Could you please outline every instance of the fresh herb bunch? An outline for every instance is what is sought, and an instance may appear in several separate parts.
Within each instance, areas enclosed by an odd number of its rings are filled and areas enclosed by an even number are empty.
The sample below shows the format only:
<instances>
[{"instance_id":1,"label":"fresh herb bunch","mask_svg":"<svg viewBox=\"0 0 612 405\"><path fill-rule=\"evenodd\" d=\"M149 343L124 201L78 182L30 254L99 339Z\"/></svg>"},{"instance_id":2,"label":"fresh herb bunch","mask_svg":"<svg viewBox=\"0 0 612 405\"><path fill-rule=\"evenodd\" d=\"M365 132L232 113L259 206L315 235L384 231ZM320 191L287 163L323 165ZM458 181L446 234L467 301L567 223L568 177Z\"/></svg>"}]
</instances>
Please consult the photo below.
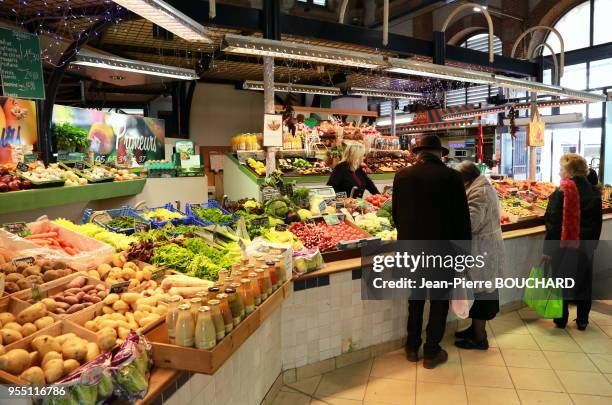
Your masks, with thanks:
<instances>
[{"instance_id":1,"label":"fresh herb bunch","mask_svg":"<svg viewBox=\"0 0 612 405\"><path fill-rule=\"evenodd\" d=\"M89 147L89 142L87 132L83 129L68 123L54 124L52 131L58 150L70 150L76 148L83 149Z\"/></svg>"},{"instance_id":2,"label":"fresh herb bunch","mask_svg":"<svg viewBox=\"0 0 612 405\"><path fill-rule=\"evenodd\" d=\"M121 216L114 218L106 224L107 226L118 229L122 229L133 228L134 226L134 218L130 216Z\"/></svg>"}]
</instances>

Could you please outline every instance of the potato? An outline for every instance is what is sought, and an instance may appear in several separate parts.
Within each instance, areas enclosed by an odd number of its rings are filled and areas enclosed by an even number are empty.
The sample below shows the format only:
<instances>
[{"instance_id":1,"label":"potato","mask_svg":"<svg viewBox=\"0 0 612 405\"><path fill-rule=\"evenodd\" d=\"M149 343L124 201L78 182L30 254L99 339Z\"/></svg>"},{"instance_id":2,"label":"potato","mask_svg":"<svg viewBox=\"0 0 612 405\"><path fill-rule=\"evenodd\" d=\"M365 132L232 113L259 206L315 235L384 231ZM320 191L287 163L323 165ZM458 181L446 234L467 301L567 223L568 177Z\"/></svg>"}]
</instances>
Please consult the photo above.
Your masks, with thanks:
<instances>
[{"instance_id":1,"label":"potato","mask_svg":"<svg viewBox=\"0 0 612 405\"><path fill-rule=\"evenodd\" d=\"M32 288L32 284L31 281L24 279L22 279L17 281L17 285L20 290L24 290Z\"/></svg>"},{"instance_id":2,"label":"potato","mask_svg":"<svg viewBox=\"0 0 612 405\"><path fill-rule=\"evenodd\" d=\"M33 275L37 275L41 274L41 267L37 265L31 265L27 267L26 268L22 274L25 276Z\"/></svg>"},{"instance_id":3,"label":"potato","mask_svg":"<svg viewBox=\"0 0 612 405\"><path fill-rule=\"evenodd\" d=\"M43 273L43 281L45 282L49 282L60 278L64 276L64 275L63 271L57 270L50 270Z\"/></svg>"},{"instance_id":4,"label":"potato","mask_svg":"<svg viewBox=\"0 0 612 405\"><path fill-rule=\"evenodd\" d=\"M46 307L43 303L39 302L34 304L20 312L16 317L17 322L21 324L34 322L36 320L45 316L47 311Z\"/></svg>"},{"instance_id":5,"label":"potato","mask_svg":"<svg viewBox=\"0 0 612 405\"><path fill-rule=\"evenodd\" d=\"M4 355L6 353L3 345L1 343L0 345L0 355Z\"/></svg>"},{"instance_id":6,"label":"potato","mask_svg":"<svg viewBox=\"0 0 612 405\"><path fill-rule=\"evenodd\" d=\"M20 288L17 283L13 282L6 282L5 285L5 292L8 294L12 294L17 292L20 291Z\"/></svg>"},{"instance_id":7,"label":"potato","mask_svg":"<svg viewBox=\"0 0 612 405\"><path fill-rule=\"evenodd\" d=\"M111 307L107 306L105 306L102 308L102 312L105 314L110 314L114 313L114 311Z\"/></svg>"},{"instance_id":8,"label":"potato","mask_svg":"<svg viewBox=\"0 0 612 405\"><path fill-rule=\"evenodd\" d=\"M10 322L3 325L2 329L12 329L22 334L22 325L19 324L15 322Z\"/></svg>"},{"instance_id":9,"label":"potato","mask_svg":"<svg viewBox=\"0 0 612 405\"><path fill-rule=\"evenodd\" d=\"M63 362L63 366L65 375L72 373L72 372L80 367L80 363L76 360L72 359L68 359Z\"/></svg>"},{"instance_id":10,"label":"potato","mask_svg":"<svg viewBox=\"0 0 612 405\"><path fill-rule=\"evenodd\" d=\"M63 345L64 344L66 340L73 338L77 338L76 334L71 332L68 333L60 335L55 338L57 342L61 345Z\"/></svg>"},{"instance_id":11,"label":"potato","mask_svg":"<svg viewBox=\"0 0 612 405\"><path fill-rule=\"evenodd\" d=\"M154 308L153 309L153 313L157 314L161 316L166 316L167 311L167 307L164 305L160 305Z\"/></svg>"},{"instance_id":12,"label":"potato","mask_svg":"<svg viewBox=\"0 0 612 405\"><path fill-rule=\"evenodd\" d=\"M129 261L131 262L127 262L123 265L123 269L132 269L135 271L139 271L140 269L136 263Z\"/></svg>"},{"instance_id":13,"label":"potato","mask_svg":"<svg viewBox=\"0 0 612 405\"><path fill-rule=\"evenodd\" d=\"M23 349L14 349L5 354L0 357L0 369L14 375L18 375L22 372L29 367L30 357L29 353Z\"/></svg>"},{"instance_id":14,"label":"potato","mask_svg":"<svg viewBox=\"0 0 612 405\"><path fill-rule=\"evenodd\" d=\"M87 354L87 347L83 340L79 338L69 338L62 344L61 349L64 359L74 359L80 362L80 363L84 361Z\"/></svg>"},{"instance_id":15,"label":"potato","mask_svg":"<svg viewBox=\"0 0 612 405\"><path fill-rule=\"evenodd\" d=\"M44 370L44 368L45 364L49 361L51 360L58 359L62 360L62 355L59 353L55 351L50 351L46 353L42 359L41 364Z\"/></svg>"},{"instance_id":16,"label":"potato","mask_svg":"<svg viewBox=\"0 0 612 405\"><path fill-rule=\"evenodd\" d=\"M115 346L116 342L117 335L115 330L111 328L104 328L97 332L98 340L98 344L99 348L103 351L109 351Z\"/></svg>"},{"instance_id":17,"label":"potato","mask_svg":"<svg viewBox=\"0 0 612 405\"><path fill-rule=\"evenodd\" d=\"M143 304L138 304L136 307L136 309L141 311L150 313L153 312L153 308L151 305Z\"/></svg>"},{"instance_id":18,"label":"potato","mask_svg":"<svg viewBox=\"0 0 612 405\"><path fill-rule=\"evenodd\" d=\"M129 304L136 303L141 297L140 293L126 292L122 294L121 295L121 300Z\"/></svg>"},{"instance_id":19,"label":"potato","mask_svg":"<svg viewBox=\"0 0 612 405\"><path fill-rule=\"evenodd\" d=\"M51 325L55 322L55 319L50 316L45 316L41 318L34 321L34 324L38 330L40 330L47 327Z\"/></svg>"},{"instance_id":20,"label":"potato","mask_svg":"<svg viewBox=\"0 0 612 405\"><path fill-rule=\"evenodd\" d=\"M2 312L4 313L0 313L0 322L3 326L4 325L10 322L15 322L16 320L15 316L12 313L8 312Z\"/></svg>"},{"instance_id":21,"label":"potato","mask_svg":"<svg viewBox=\"0 0 612 405\"><path fill-rule=\"evenodd\" d=\"M45 385L45 376L43 370L39 367L31 367L20 374L19 378L27 381L31 384L36 385Z\"/></svg>"},{"instance_id":22,"label":"potato","mask_svg":"<svg viewBox=\"0 0 612 405\"><path fill-rule=\"evenodd\" d=\"M113 310L118 311L126 311L130 309L130 306L126 302L122 300L117 300L112 306Z\"/></svg>"},{"instance_id":23,"label":"potato","mask_svg":"<svg viewBox=\"0 0 612 405\"><path fill-rule=\"evenodd\" d=\"M102 329L108 327L115 329L118 327L118 321L114 320L110 320L106 319L108 320L104 320L97 325L99 329Z\"/></svg>"},{"instance_id":24,"label":"potato","mask_svg":"<svg viewBox=\"0 0 612 405\"><path fill-rule=\"evenodd\" d=\"M98 327L95 322L96 321L91 320L84 323L86 324L82 325L87 329L95 332L98 328Z\"/></svg>"},{"instance_id":25,"label":"potato","mask_svg":"<svg viewBox=\"0 0 612 405\"><path fill-rule=\"evenodd\" d=\"M77 276L66 285L67 289L74 288L80 288L84 286L87 282L87 278L84 276Z\"/></svg>"},{"instance_id":26,"label":"potato","mask_svg":"<svg viewBox=\"0 0 612 405\"><path fill-rule=\"evenodd\" d=\"M29 353L30 361L30 366L35 366L40 365L41 357L38 351L34 351Z\"/></svg>"},{"instance_id":27,"label":"potato","mask_svg":"<svg viewBox=\"0 0 612 405\"><path fill-rule=\"evenodd\" d=\"M103 300L104 304L108 305L112 305L111 306L119 300L119 295L114 293L111 293Z\"/></svg>"},{"instance_id":28,"label":"potato","mask_svg":"<svg viewBox=\"0 0 612 405\"><path fill-rule=\"evenodd\" d=\"M87 273L89 277L99 280L101 279L101 277L98 271L94 270L91 270Z\"/></svg>"},{"instance_id":29,"label":"potato","mask_svg":"<svg viewBox=\"0 0 612 405\"><path fill-rule=\"evenodd\" d=\"M100 354L100 350L98 346L95 342L88 342L86 345L87 352L86 354L85 361L88 362L93 360Z\"/></svg>"},{"instance_id":30,"label":"potato","mask_svg":"<svg viewBox=\"0 0 612 405\"><path fill-rule=\"evenodd\" d=\"M22 339L23 337L21 333L12 329L2 329L1 328L0 333L2 337L3 344L8 345L12 343Z\"/></svg>"},{"instance_id":31,"label":"potato","mask_svg":"<svg viewBox=\"0 0 612 405\"><path fill-rule=\"evenodd\" d=\"M39 329L32 323L27 323L22 326L21 332L24 337L26 337L36 332Z\"/></svg>"},{"instance_id":32,"label":"potato","mask_svg":"<svg viewBox=\"0 0 612 405\"><path fill-rule=\"evenodd\" d=\"M38 351L43 358L44 358L47 353L51 351L55 351L59 353L61 350L61 344L57 341L55 337L48 335L41 335L33 339L31 343L32 348Z\"/></svg>"},{"instance_id":33,"label":"potato","mask_svg":"<svg viewBox=\"0 0 612 405\"><path fill-rule=\"evenodd\" d=\"M47 383L52 383L61 379L64 374L64 361L60 358L56 358L50 360L43 365L44 376Z\"/></svg>"},{"instance_id":34,"label":"potato","mask_svg":"<svg viewBox=\"0 0 612 405\"><path fill-rule=\"evenodd\" d=\"M58 303L52 298L45 298L40 301L40 302L44 304L46 307L48 311L54 312L57 307L58 307Z\"/></svg>"},{"instance_id":35,"label":"potato","mask_svg":"<svg viewBox=\"0 0 612 405\"><path fill-rule=\"evenodd\" d=\"M75 304L68 308L69 309L65 312L69 314L77 312L85 308L84 304Z\"/></svg>"},{"instance_id":36,"label":"potato","mask_svg":"<svg viewBox=\"0 0 612 405\"><path fill-rule=\"evenodd\" d=\"M11 273L13 274L9 274L5 277L5 281L8 282L13 282L15 283L20 280L25 279L25 276L19 273Z\"/></svg>"}]
</instances>

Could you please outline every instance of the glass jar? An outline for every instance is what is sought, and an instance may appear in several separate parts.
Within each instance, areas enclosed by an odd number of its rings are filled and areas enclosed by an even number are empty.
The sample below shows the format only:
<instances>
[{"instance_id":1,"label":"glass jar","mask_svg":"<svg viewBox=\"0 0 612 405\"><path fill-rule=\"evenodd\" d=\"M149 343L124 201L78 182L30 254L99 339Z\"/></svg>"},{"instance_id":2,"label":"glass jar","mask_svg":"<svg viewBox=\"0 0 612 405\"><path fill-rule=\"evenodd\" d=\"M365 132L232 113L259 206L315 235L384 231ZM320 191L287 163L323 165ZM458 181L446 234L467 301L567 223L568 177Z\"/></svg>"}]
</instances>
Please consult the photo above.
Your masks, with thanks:
<instances>
[{"instance_id":1,"label":"glass jar","mask_svg":"<svg viewBox=\"0 0 612 405\"><path fill-rule=\"evenodd\" d=\"M189 302L191 306L191 312L194 319L194 322L197 322L199 309L202 305L202 299L198 297L193 297Z\"/></svg>"},{"instance_id":2,"label":"glass jar","mask_svg":"<svg viewBox=\"0 0 612 405\"><path fill-rule=\"evenodd\" d=\"M241 279L248 278L248 274L251 270L250 269L252 265L254 269L254 265L250 264L247 266L242 268L241 271Z\"/></svg>"},{"instance_id":3,"label":"glass jar","mask_svg":"<svg viewBox=\"0 0 612 405\"><path fill-rule=\"evenodd\" d=\"M251 282L249 278L245 278L241 280L241 292L245 306L245 314L247 315L253 312L255 308L254 298L251 286Z\"/></svg>"},{"instance_id":4,"label":"glass jar","mask_svg":"<svg viewBox=\"0 0 612 405\"><path fill-rule=\"evenodd\" d=\"M274 261L270 260L269 259L266 263L267 268L269 273L272 285L273 290L277 290L280 285L280 281L278 275L276 274L276 270Z\"/></svg>"},{"instance_id":5,"label":"glass jar","mask_svg":"<svg viewBox=\"0 0 612 405\"><path fill-rule=\"evenodd\" d=\"M247 257L242 257L241 260L241 266L245 266L249 264L249 258Z\"/></svg>"},{"instance_id":6,"label":"glass jar","mask_svg":"<svg viewBox=\"0 0 612 405\"><path fill-rule=\"evenodd\" d=\"M208 291L201 291L197 293L196 292L196 297L200 298L202 301L201 300L201 305L207 305L208 299Z\"/></svg>"},{"instance_id":7,"label":"glass jar","mask_svg":"<svg viewBox=\"0 0 612 405\"><path fill-rule=\"evenodd\" d=\"M206 306L201 306L198 311L198 317L195 328L194 341L195 339L195 347L199 349L204 349L208 350L213 348L216 344L216 329L212 317L210 307Z\"/></svg>"},{"instance_id":8,"label":"glass jar","mask_svg":"<svg viewBox=\"0 0 612 405\"><path fill-rule=\"evenodd\" d=\"M171 344L175 344L176 330L176 324L178 317L178 306L181 300L181 296L175 295L170 297L167 301L168 308L166 315L166 322L168 333L168 342Z\"/></svg>"},{"instance_id":9,"label":"glass jar","mask_svg":"<svg viewBox=\"0 0 612 405\"><path fill-rule=\"evenodd\" d=\"M268 298L268 291L266 279L265 274L265 270L261 268L255 270L255 272L257 275L260 292L261 302L262 302Z\"/></svg>"},{"instance_id":10,"label":"glass jar","mask_svg":"<svg viewBox=\"0 0 612 405\"><path fill-rule=\"evenodd\" d=\"M230 272L226 269L220 269L218 273L218 281L222 283L226 283L224 282L229 278L230 274Z\"/></svg>"},{"instance_id":11,"label":"glass jar","mask_svg":"<svg viewBox=\"0 0 612 405\"><path fill-rule=\"evenodd\" d=\"M241 283L232 283L231 286L236 292L237 299L239 303L240 309L240 318L242 322L246 316L245 303L244 299L244 295Z\"/></svg>"},{"instance_id":12,"label":"glass jar","mask_svg":"<svg viewBox=\"0 0 612 405\"><path fill-rule=\"evenodd\" d=\"M240 303L238 295L235 289L230 287L225 290L225 292L228 296L228 303L232 316L233 326L237 326L241 321L240 312Z\"/></svg>"},{"instance_id":13,"label":"glass jar","mask_svg":"<svg viewBox=\"0 0 612 405\"><path fill-rule=\"evenodd\" d=\"M190 304L186 303L178 306L178 316L176 324L176 335L175 339L176 341L176 345L184 347L194 347L195 322L191 313L191 308Z\"/></svg>"},{"instance_id":14,"label":"glass jar","mask_svg":"<svg viewBox=\"0 0 612 405\"><path fill-rule=\"evenodd\" d=\"M220 302L219 306L224 322L225 330L226 334L232 331L233 327L233 322L231 310L230 311L228 300L228 294L224 293L219 293L216 297Z\"/></svg>"},{"instance_id":15,"label":"glass jar","mask_svg":"<svg viewBox=\"0 0 612 405\"><path fill-rule=\"evenodd\" d=\"M219 289L221 293L223 291L225 287L225 283L220 281L218 281L214 283L214 287L220 288Z\"/></svg>"},{"instance_id":16,"label":"glass jar","mask_svg":"<svg viewBox=\"0 0 612 405\"><path fill-rule=\"evenodd\" d=\"M211 299L208 303L211 310L211 316L215 327L216 335L216 340L218 341L222 340L225 335L225 325L224 320L221 314L220 307L220 301L216 299Z\"/></svg>"},{"instance_id":17,"label":"glass jar","mask_svg":"<svg viewBox=\"0 0 612 405\"><path fill-rule=\"evenodd\" d=\"M284 259L282 256L278 256L274 259L275 269L276 273L279 278L281 285L286 281L286 268Z\"/></svg>"},{"instance_id":18,"label":"glass jar","mask_svg":"<svg viewBox=\"0 0 612 405\"><path fill-rule=\"evenodd\" d=\"M257 306L261 304L261 292L259 288L258 278L257 273L253 272L252 272L250 273L249 274L249 279L251 283L251 288L253 295L254 300L254 304Z\"/></svg>"},{"instance_id":19,"label":"glass jar","mask_svg":"<svg viewBox=\"0 0 612 405\"><path fill-rule=\"evenodd\" d=\"M241 266L240 262L235 264L232 264L231 267L230 275L235 272L239 270Z\"/></svg>"},{"instance_id":20,"label":"glass jar","mask_svg":"<svg viewBox=\"0 0 612 405\"><path fill-rule=\"evenodd\" d=\"M266 287L266 291L268 295L268 297L272 294L273 290L273 285L270 273L269 268L268 266L262 266L261 268L264 272L264 278Z\"/></svg>"}]
</instances>

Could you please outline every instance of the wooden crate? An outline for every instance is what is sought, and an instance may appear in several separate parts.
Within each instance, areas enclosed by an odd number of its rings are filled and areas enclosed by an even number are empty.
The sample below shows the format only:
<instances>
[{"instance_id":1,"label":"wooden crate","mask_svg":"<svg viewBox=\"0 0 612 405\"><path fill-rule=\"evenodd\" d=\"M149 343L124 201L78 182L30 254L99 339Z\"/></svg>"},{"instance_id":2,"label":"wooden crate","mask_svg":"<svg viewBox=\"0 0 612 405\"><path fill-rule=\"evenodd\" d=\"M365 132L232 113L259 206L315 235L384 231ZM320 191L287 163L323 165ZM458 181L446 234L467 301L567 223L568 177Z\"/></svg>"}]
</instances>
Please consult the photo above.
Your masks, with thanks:
<instances>
[{"instance_id":1,"label":"wooden crate","mask_svg":"<svg viewBox=\"0 0 612 405\"><path fill-rule=\"evenodd\" d=\"M147 339L151 342L153 349L153 359L156 367L175 369L207 374L212 374L221 367L224 363L259 327L262 322L270 316L282 303L286 295L286 291L291 285L291 281L288 281L276 291L265 301L260 305L211 350L205 350L193 348L189 348L168 344L167 325L163 323L146 334Z\"/></svg>"},{"instance_id":2,"label":"wooden crate","mask_svg":"<svg viewBox=\"0 0 612 405\"><path fill-rule=\"evenodd\" d=\"M60 321L25 338L4 347L6 353L14 349L24 349L28 351L31 351L30 345L33 339L41 335L45 335L58 336L67 333L73 333L78 336L91 342L96 342L97 338L95 334L69 321ZM0 370L0 381L13 384L30 384L26 381L21 379L17 376L11 374L4 371Z\"/></svg>"},{"instance_id":3,"label":"wooden crate","mask_svg":"<svg viewBox=\"0 0 612 405\"><path fill-rule=\"evenodd\" d=\"M18 313L32 305L32 304L18 299L14 297L7 297L9 296L0 298L0 312L9 312L16 316ZM59 321L58 315L52 313L47 311L45 316L49 316L53 318L57 321Z\"/></svg>"}]
</instances>

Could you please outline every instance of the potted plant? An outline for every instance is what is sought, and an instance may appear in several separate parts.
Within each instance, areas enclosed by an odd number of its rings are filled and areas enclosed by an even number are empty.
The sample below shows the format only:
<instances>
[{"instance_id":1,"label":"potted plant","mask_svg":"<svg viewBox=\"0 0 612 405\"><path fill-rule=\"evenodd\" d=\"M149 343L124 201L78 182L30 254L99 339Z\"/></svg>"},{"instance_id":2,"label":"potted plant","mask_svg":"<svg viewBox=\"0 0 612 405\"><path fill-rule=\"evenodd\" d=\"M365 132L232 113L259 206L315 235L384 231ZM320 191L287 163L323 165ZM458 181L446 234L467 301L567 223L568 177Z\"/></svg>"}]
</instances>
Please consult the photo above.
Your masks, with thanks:
<instances>
[{"instance_id":1,"label":"potted plant","mask_svg":"<svg viewBox=\"0 0 612 405\"><path fill-rule=\"evenodd\" d=\"M61 124L54 124L52 132L58 150L72 152L77 151L85 151L89 145L87 132L83 129L68 123L63 123Z\"/></svg>"}]
</instances>

